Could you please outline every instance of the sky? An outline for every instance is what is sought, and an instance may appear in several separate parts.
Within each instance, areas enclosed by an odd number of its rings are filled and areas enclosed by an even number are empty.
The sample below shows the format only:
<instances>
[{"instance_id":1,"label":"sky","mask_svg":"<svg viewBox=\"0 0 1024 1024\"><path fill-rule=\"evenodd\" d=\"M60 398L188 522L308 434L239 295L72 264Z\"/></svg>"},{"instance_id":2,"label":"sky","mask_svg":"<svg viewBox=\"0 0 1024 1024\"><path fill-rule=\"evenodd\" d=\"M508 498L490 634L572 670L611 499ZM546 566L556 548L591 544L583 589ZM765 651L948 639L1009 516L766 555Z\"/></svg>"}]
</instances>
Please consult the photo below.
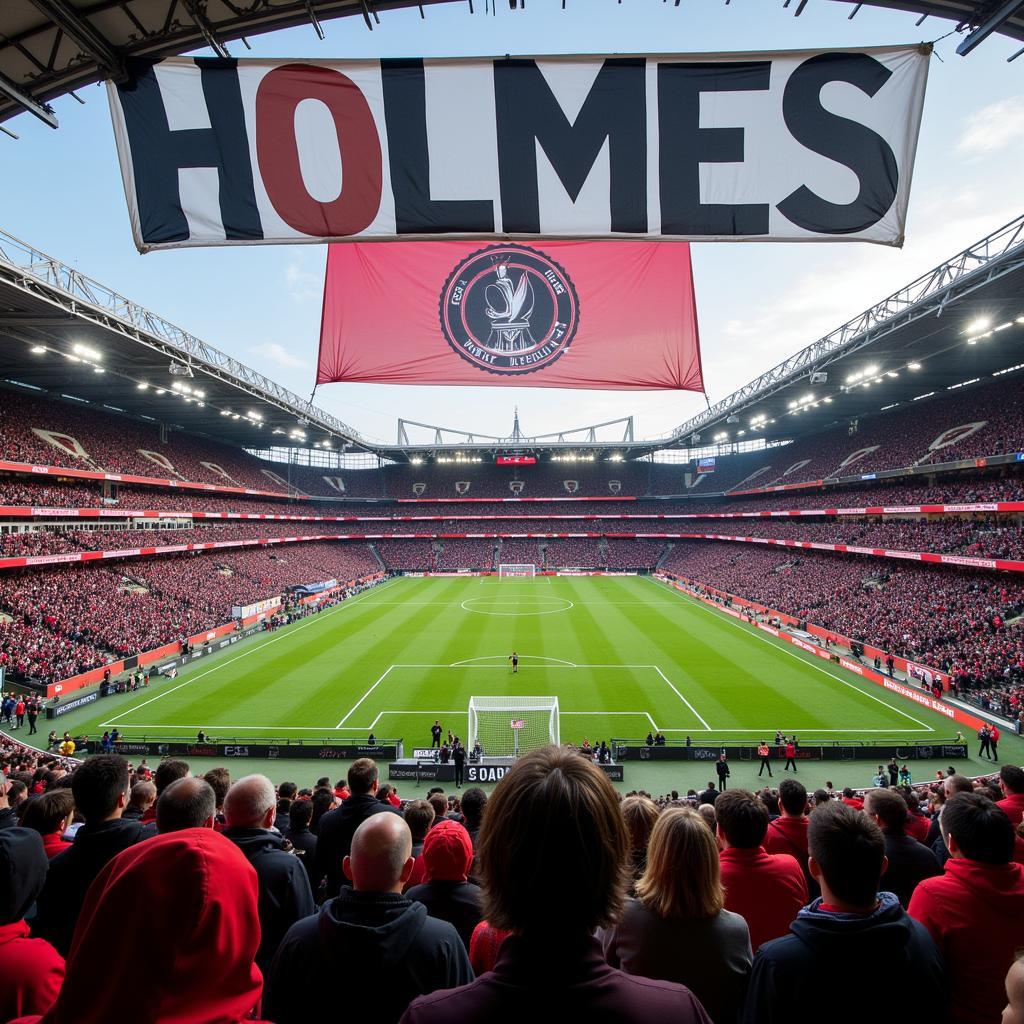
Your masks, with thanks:
<instances>
[{"instance_id":1,"label":"sky","mask_svg":"<svg viewBox=\"0 0 1024 1024\"><path fill-rule=\"evenodd\" d=\"M707 396L714 403L935 265L1022 213L1024 154L1024 60L1006 63L1019 44L996 35L964 59L955 54L958 35L937 42L930 73L903 249L852 243L698 243L692 249ZM317 245L188 249L139 255L133 245L104 89L94 85L80 91L84 107L67 96L54 103L61 127L55 132L26 114L8 122L21 141L0 137L0 228L79 269L306 397L314 382L326 247ZM465 2L418 9L381 12L381 24L370 33L360 17L324 22L325 42L305 27L260 36L228 46L234 56L288 58L710 52L887 45L935 40L952 30L952 23L929 18L918 28L913 15L864 7L850 22L850 4L813 0L798 19L777 0L687 0L678 7L662 0L565 0L529 0L525 10L512 11L500 0L493 15L477 0L472 16ZM706 406L704 396L680 392L617 392L515 388L462 388L335 384L317 388L315 402L373 440L394 443L398 418L506 437L517 406L524 434L535 435L633 415L637 439L663 436Z\"/></svg>"}]
</instances>

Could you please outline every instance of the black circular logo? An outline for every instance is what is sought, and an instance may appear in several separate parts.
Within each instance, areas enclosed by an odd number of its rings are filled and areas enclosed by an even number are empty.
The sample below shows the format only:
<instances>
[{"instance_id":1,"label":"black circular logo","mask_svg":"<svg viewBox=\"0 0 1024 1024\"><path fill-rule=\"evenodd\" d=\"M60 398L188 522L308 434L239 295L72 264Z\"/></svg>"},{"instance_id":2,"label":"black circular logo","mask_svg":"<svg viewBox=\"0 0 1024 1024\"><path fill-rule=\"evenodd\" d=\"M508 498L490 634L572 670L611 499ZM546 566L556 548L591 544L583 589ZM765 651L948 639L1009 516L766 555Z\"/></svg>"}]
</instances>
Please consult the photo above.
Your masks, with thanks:
<instances>
[{"instance_id":1,"label":"black circular logo","mask_svg":"<svg viewBox=\"0 0 1024 1024\"><path fill-rule=\"evenodd\" d=\"M544 253L517 244L501 244L482 249L460 262L448 277L440 297L440 326L447 341L462 358L484 371L508 375L528 374L549 365L565 352L576 334L580 313L575 287L563 268Z\"/></svg>"}]
</instances>

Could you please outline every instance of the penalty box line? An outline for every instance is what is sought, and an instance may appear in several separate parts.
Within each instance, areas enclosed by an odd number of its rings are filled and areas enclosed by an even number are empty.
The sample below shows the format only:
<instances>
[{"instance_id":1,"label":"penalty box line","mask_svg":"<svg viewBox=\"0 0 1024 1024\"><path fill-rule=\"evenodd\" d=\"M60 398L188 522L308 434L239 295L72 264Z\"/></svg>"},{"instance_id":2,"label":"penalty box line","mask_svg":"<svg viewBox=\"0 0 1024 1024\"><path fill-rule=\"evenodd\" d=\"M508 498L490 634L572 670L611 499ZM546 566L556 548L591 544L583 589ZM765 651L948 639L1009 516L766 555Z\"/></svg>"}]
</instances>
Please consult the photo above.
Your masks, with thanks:
<instances>
[{"instance_id":1,"label":"penalty box line","mask_svg":"<svg viewBox=\"0 0 1024 1024\"><path fill-rule=\"evenodd\" d=\"M560 717L571 716L615 716L646 717L648 721L655 731L685 731L683 730L660 730L652 716L646 711L559 711ZM425 712L421 709L400 711L394 710L381 711L368 728L370 732L377 726L381 718L388 715L406 715L417 714L454 715L459 716L467 714L466 710L435 711ZM352 727L352 731L360 732L368 730Z\"/></svg>"},{"instance_id":2,"label":"penalty box line","mask_svg":"<svg viewBox=\"0 0 1024 1024\"><path fill-rule=\"evenodd\" d=\"M539 666L519 665L519 671L542 669L549 670L607 669L628 670L653 670L702 724L702 730L694 728L687 731L714 731L704 719L657 665L645 664L579 664L567 663L547 664ZM395 669L469 669L509 672L507 665L484 665L463 661L449 664L427 663L396 663L389 666L384 672L362 695L337 724L336 729L341 729L352 715ZM653 726L655 722L648 712L563 712L559 714L623 714L647 717ZM370 728L375 726L383 714L392 713L385 711L377 716ZM428 713L418 711L394 713Z\"/></svg>"}]
</instances>

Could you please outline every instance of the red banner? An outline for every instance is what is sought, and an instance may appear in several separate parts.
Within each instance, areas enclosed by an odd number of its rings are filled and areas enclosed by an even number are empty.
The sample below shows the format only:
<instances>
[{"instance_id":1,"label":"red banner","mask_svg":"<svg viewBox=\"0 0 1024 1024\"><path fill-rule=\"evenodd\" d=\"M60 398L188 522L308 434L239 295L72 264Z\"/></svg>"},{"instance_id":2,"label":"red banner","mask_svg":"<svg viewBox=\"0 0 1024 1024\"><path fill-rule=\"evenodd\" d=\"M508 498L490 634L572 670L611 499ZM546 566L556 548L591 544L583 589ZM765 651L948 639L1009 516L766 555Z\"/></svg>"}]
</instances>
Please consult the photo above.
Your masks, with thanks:
<instances>
[{"instance_id":1,"label":"red banner","mask_svg":"<svg viewBox=\"0 0 1024 1024\"><path fill-rule=\"evenodd\" d=\"M385 246L362 243L332 244L328 256L317 383L340 381L405 384L559 387L623 390L703 390L696 309L688 244L676 242L549 242L531 246L513 242L485 245L458 241L392 243Z\"/></svg>"}]
</instances>

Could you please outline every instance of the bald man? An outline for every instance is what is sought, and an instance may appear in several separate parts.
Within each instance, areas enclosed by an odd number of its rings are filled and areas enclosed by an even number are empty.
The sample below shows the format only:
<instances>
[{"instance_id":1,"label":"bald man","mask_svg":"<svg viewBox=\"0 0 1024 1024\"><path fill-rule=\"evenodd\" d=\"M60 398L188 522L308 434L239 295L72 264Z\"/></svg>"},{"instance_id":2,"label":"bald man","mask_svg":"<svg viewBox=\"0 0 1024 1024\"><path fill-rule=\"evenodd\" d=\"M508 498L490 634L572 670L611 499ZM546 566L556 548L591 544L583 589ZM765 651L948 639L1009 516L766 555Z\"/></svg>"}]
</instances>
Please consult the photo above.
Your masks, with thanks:
<instances>
[{"instance_id":1,"label":"bald man","mask_svg":"<svg viewBox=\"0 0 1024 1024\"><path fill-rule=\"evenodd\" d=\"M277 798L273 784L263 775L251 775L240 779L229 788L224 805L224 812L227 824L223 834L240 848L256 871L259 883L259 914L262 937L255 961L265 975L283 936L295 922L313 913L315 908L307 872L287 841L278 832L271 830L275 815Z\"/></svg>"},{"instance_id":2,"label":"bald man","mask_svg":"<svg viewBox=\"0 0 1024 1024\"><path fill-rule=\"evenodd\" d=\"M351 1018L396 1023L412 999L421 994L464 985L474 978L464 946L452 924L428 917L426 907L401 895L412 870L412 837L408 826L400 815L380 814L366 819L353 833L350 854L344 857L341 867L350 884L341 886L340 894L323 905L317 915L296 923L284 937L266 980L263 1015L279 1024L307 1024L311 1020L336 1019L340 1005ZM345 965L341 987L324 982L338 977L338 964Z\"/></svg>"},{"instance_id":3,"label":"bald man","mask_svg":"<svg viewBox=\"0 0 1024 1024\"><path fill-rule=\"evenodd\" d=\"M196 827L213 828L216 809L216 799L213 789L204 779L189 776L175 781L165 788L158 799L156 809L157 831L162 834Z\"/></svg>"}]
</instances>

